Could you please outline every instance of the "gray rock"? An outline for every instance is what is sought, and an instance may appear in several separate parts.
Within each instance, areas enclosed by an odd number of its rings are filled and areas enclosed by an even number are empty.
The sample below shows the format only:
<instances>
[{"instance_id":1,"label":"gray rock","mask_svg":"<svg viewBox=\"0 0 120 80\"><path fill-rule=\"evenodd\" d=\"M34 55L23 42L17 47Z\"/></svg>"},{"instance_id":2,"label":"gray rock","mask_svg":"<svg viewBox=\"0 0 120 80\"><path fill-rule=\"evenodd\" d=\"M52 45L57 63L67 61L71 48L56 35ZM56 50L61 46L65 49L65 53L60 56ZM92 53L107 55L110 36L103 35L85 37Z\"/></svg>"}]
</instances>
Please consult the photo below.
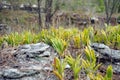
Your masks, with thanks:
<instances>
[{"instance_id":1,"label":"gray rock","mask_svg":"<svg viewBox=\"0 0 120 80\"><path fill-rule=\"evenodd\" d=\"M0 72L0 77L2 77L2 72Z\"/></svg>"},{"instance_id":2,"label":"gray rock","mask_svg":"<svg viewBox=\"0 0 120 80\"><path fill-rule=\"evenodd\" d=\"M32 70L23 70L21 71L17 69L7 69L3 71L2 77L10 79L17 79L21 78L25 76L29 76L34 75L40 73L38 71Z\"/></svg>"},{"instance_id":3,"label":"gray rock","mask_svg":"<svg viewBox=\"0 0 120 80\"><path fill-rule=\"evenodd\" d=\"M42 52L44 53L38 56L42 57L49 57L50 56L50 52L49 51L45 51L46 52Z\"/></svg>"},{"instance_id":4,"label":"gray rock","mask_svg":"<svg viewBox=\"0 0 120 80\"><path fill-rule=\"evenodd\" d=\"M11 66L6 65L8 66L6 68L0 69L0 79L5 80L12 80L10 79L15 80L58 80L54 77L56 76L52 77L51 76L53 75L49 75L49 79L47 76L48 76L48 72L52 71L53 70L52 65L54 59L57 55L57 53L55 53L54 49L48 45L44 43L38 43L34 44L29 44L23 45L18 47L16 51L12 51L11 49L11 51L15 59L15 64ZM19 64L17 68L11 67L17 64Z\"/></svg>"},{"instance_id":5,"label":"gray rock","mask_svg":"<svg viewBox=\"0 0 120 80\"><path fill-rule=\"evenodd\" d=\"M42 43L39 43L35 44L27 44L19 47L18 50L21 51L31 53L42 52L46 50L46 49L50 47L49 45Z\"/></svg>"},{"instance_id":6,"label":"gray rock","mask_svg":"<svg viewBox=\"0 0 120 80\"><path fill-rule=\"evenodd\" d=\"M46 56L49 57L50 56L50 52L46 50L52 48L48 45L43 43L38 43L36 44L29 44L18 47L18 51L15 53L18 55L21 55L21 57L25 58L23 59L27 58L31 58L42 57ZM18 57L19 57L20 56L18 56Z\"/></svg>"},{"instance_id":7,"label":"gray rock","mask_svg":"<svg viewBox=\"0 0 120 80\"><path fill-rule=\"evenodd\" d=\"M91 45L91 46L95 52L95 54L98 56L96 56L99 60L99 61L103 63L103 65L112 65L113 67L114 73L120 74L120 50L117 50L111 49L107 46L103 44L99 43L94 43L92 44Z\"/></svg>"},{"instance_id":8,"label":"gray rock","mask_svg":"<svg viewBox=\"0 0 120 80\"><path fill-rule=\"evenodd\" d=\"M107 46L103 44L98 43L94 43L90 46L96 51L96 54L98 54L104 58L105 59L106 58L108 60L115 62L120 62L120 50L117 50L111 49Z\"/></svg>"},{"instance_id":9,"label":"gray rock","mask_svg":"<svg viewBox=\"0 0 120 80\"><path fill-rule=\"evenodd\" d=\"M3 77L12 78L17 78L22 76L24 75L21 75L19 71L16 69L7 69L5 70L4 70L2 75Z\"/></svg>"},{"instance_id":10,"label":"gray rock","mask_svg":"<svg viewBox=\"0 0 120 80\"><path fill-rule=\"evenodd\" d=\"M103 44L99 43L92 43L91 46L92 48L99 49L109 49L109 47Z\"/></svg>"}]
</instances>

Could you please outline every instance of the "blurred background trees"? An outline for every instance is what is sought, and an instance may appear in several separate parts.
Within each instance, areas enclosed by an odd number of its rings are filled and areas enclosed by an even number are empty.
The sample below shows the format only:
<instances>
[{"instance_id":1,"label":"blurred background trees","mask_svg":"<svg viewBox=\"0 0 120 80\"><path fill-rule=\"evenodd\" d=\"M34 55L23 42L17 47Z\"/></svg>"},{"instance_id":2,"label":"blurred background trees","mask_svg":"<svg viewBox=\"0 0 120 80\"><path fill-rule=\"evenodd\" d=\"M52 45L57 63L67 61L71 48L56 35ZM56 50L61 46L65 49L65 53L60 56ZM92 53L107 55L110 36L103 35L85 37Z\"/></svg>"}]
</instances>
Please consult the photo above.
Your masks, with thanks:
<instances>
[{"instance_id":1,"label":"blurred background trees","mask_svg":"<svg viewBox=\"0 0 120 80\"><path fill-rule=\"evenodd\" d=\"M119 16L120 8L120 0L0 0L0 10L3 11L8 10L9 13L11 9L12 10L17 10L17 12L19 12L21 10L27 11L30 15L33 15L33 14L37 16L38 20L37 22L38 22L39 29L44 28L49 28L51 26L52 22L52 18L54 14L58 11L63 12L61 11L65 12L69 12L83 14L87 15L91 17L92 17L98 14L102 14L106 15L106 22L108 25L110 21L110 17L111 18L113 13L117 13ZM1 12L0 16L3 15L5 15L1 13L3 12ZM13 11L14 16L16 13L14 13ZM18 22L21 21L20 19ZM0 17L0 18L4 18L2 17ZM23 13L25 14L24 11ZM20 14L18 13L16 14ZM32 16L28 16L30 17ZM33 24L32 25L33 27Z\"/></svg>"}]
</instances>

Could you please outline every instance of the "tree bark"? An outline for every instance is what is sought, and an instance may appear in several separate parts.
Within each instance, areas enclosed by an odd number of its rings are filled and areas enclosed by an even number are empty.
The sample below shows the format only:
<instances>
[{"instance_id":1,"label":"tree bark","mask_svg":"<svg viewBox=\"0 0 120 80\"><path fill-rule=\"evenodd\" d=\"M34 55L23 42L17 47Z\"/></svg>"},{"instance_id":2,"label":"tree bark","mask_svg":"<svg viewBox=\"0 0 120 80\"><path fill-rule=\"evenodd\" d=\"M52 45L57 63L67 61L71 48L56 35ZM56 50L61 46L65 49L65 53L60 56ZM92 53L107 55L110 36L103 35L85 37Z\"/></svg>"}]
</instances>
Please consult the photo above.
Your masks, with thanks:
<instances>
[{"instance_id":1,"label":"tree bark","mask_svg":"<svg viewBox=\"0 0 120 80\"><path fill-rule=\"evenodd\" d=\"M41 1L43 0L38 0L38 14L39 18L38 19L39 28L40 32L42 28L42 24L41 13L41 6L40 8L41 5Z\"/></svg>"},{"instance_id":2,"label":"tree bark","mask_svg":"<svg viewBox=\"0 0 120 80\"><path fill-rule=\"evenodd\" d=\"M50 27L52 14L52 6L53 0L46 0L45 5L45 9L46 13L45 18L45 27L48 29Z\"/></svg>"},{"instance_id":3,"label":"tree bark","mask_svg":"<svg viewBox=\"0 0 120 80\"><path fill-rule=\"evenodd\" d=\"M45 17L45 25L47 29L49 28L52 22L52 18L55 13L60 9L60 4L59 6L60 2L61 1L57 0L55 5L54 12L52 7L53 1L54 0L46 0L45 5L46 14Z\"/></svg>"},{"instance_id":4,"label":"tree bark","mask_svg":"<svg viewBox=\"0 0 120 80\"><path fill-rule=\"evenodd\" d=\"M113 14L117 8L118 5L120 5L120 1L119 3L120 0L104 0L105 9L106 15L106 22L108 26L110 23L111 18Z\"/></svg>"}]
</instances>

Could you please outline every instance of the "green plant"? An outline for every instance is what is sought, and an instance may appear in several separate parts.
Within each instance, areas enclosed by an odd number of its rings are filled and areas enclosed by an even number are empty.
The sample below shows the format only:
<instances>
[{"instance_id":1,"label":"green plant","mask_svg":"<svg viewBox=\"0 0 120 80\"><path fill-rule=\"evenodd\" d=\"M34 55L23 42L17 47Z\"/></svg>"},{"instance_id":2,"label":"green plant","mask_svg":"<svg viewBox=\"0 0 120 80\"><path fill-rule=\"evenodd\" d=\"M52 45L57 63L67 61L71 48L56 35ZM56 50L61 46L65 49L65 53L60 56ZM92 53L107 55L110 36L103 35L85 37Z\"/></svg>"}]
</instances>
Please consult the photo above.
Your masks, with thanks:
<instances>
[{"instance_id":1,"label":"green plant","mask_svg":"<svg viewBox=\"0 0 120 80\"><path fill-rule=\"evenodd\" d=\"M6 35L3 37L3 41L4 40L9 44L13 46L19 45L22 44L26 44L35 43L39 41L39 38L36 34L29 31L26 31L22 33L14 32L16 33L11 33L10 35Z\"/></svg>"},{"instance_id":2,"label":"green plant","mask_svg":"<svg viewBox=\"0 0 120 80\"><path fill-rule=\"evenodd\" d=\"M0 45L4 42L3 37L0 36Z\"/></svg>"},{"instance_id":3,"label":"green plant","mask_svg":"<svg viewBox=\"0 0 120 80\"><path fill-rule=\"evenodd\" d=\"M89 33L90 35L89 29L83 29L85 30L80 33L81 40L84 46L86 46L90 44L90 37Z\"/></svg>"},{"instance_id":4,"label":"green plant","mask_svg":"<svg viewBox=\"0 0 120 80\"><path fill-rule=\"evenodd\" d=\"M75 35L77 36L73 36L73 41L75 48L80 48L81 46L80 47L81 42L80 35Z\"/></svg>"},{"instance_id":5,"label":"green plant","mask_svg":"<svg viewBox=\"0 0 120 80\"><path fill-rule=\"evenodd\" d=\"M54 68L53 72L60 80L64 80L64 68L65 70L66 62L64 60L62 61L56 57L57 58L54 58L53 68Z\"/></svg>"},{"instance_id":6,"label":"green plant","mask_svg":"<svg viewBox=\"0 0 120 80\"><path fill-rule=\"evenodd\" d=\"M105 44L111 47L111 48L115 48L119 49L120 44L119 40L120 41L119 37L120 38L119 34L120 36L120 28L119 30L120 26L118 25L116 26L112 27L114 26L110 26L106 27L106 30L99 30L98 28L97 33L94 34L94 42L104 43Z\"/></svg>"},{"instance_id":7,"label":"green plant","mask_svg":"<svg viewBox=\"0 0 120 80\"><path fill-rule=\"evenodd\" d=\"M96 42L100 42L105 44L109 44L108 36L106 31L102 30L98 30L99 34L98 32L95 36L95 40Z\"/></svg>"},{"instance_id":8,"label":"green plant","mask_svg":"<svg viewBox=\"0 0 120 80\"><path fill-rule=\"evenodd\" d=\"M64 52L67 47L67 42L61 39L57 38L53 38L52 40L51 38L52 45L56 51L57 51L60 56L64 56Z\"/></svg>"},{"instance_id":9,"label":"green plant","mask_svg":"<svg viewBox=\"0 0 120 80\"><path fill-rule=\"evenodd\" d=\"M112 66L110 65L109 65L106 71L106 75L104 76L103 76L98 73L95 75L93 73L89 73L89 78L92 80L112 80L113 72Z\"/></svg>"},{"instance_id":10,"label":"green plant","mask_svg":"<svg viewBox=\"0 0 120 80\"><path fill-rule=\"evenodd\" d=\"M96 61L96 57L93 49L92 50L90 46L87 46L85 49L85 53L86 57L89 62L95 62Z\"/></svg>"},{"instance_id":11,"label":"green plant","mask_svg":"<svg viewBox=\"0 0 120 80\"><path fill-rule=\"evenodd\" d=\"M109 44L109 42L107 37L107 33L103 30L101 30L101 37L100 37L103 43L108 44Z\"/></svg>"},{"instance_id":12,"label":"green plant","mask_svg":"<svg viewBox=\"0 0 120 80\"><path fill-rule=\"evenodd\" d=\"M69 40L72 36L73 32L72 34L72 29L68 29L70 30L60 30L62 31L58 30L60 31L59 34L60 32L59 37L64 40L69 41Z\"/></svg>"},{"instance_id":13,"label":"green plant","mask_svg":"<svg viewBox=\"0 0 120 80\"><path fill-rule=\"evenodd\" d=\"M81 60L80 62L81 58L80 60L80 54L76 59L72 58L72 56L70 54L69 56L65 56L67 57L65 58L67 63L68 63L73 71L74 75L74 80L79 80L79 73L82 67L81 64Z\"/></svg>"},{"instance_id":14,"label":"green plant","mask_svg":"<svg viewBox=\"0 0 120 80\"><path fill-rule=\"evenodd\" d=\"M43 37L42 40L44 42L50 45L52 45L51 38L54 38L49 35L47 35Z\"/></svg>"},{"instance_id":15,"label":"green plant","mask_svg":"<svg viewBox=\"0 0 120 80\"><path fill-rule=\"evenodd\" d=\"M102 64L96 64L96 57L94 52L89 45L87 48L86 46L85 52L86 56L86 60L82 59L82 64L85 69L85 72L88 74L92 73L95 74L98 69L101 65Z\"/></svg>"},{"instance_id":16,"label":"green plant","mask_svg":"<svg viewBox=\"0 0 120 80\"><path fill-rule=\"evenodd\" d=\"M104 80L104 78L99 72L97 73L96 74L96 75L92 73L89 73L88 75L90 79L91 80Z\"/></svg>"},{"instance_id":17,"label":"green plant","mask_svg":"<svg viewBox=\"0 0 120 80\"><path fill-rule=\"evenodd\" d=\"M66 41L69 41L70 37L71 38L73 34L73 31L76 29L65 29L61 27L60 27L57 29L53 27L51 29L50 27L49 33L48 31L49 35L51 35L53 37L57 37L62 39Z\"/></svg>"},{"instance_id":18,"label":"green plant","mask_svg":"<svg viewBox=\"0 0 120 80\"><path fill-rule=\"evenodd\" d=\"M14 33L9 34L11 35L5 35L4 40L7 42L9 42L7 43L13 46L20 44L19 43L20 40L21 42L21 36L16 32Z\"/></svg>"},{"instance_id":19,"label":"green plant","mask_svg":"<svg viewBox=\"0 0 120 80\"><path fill-rule=\"evenodd\" d=\"M93 50L90 48L90 46L88 46L87 48L86 46L85 52L86 56L86 60L82 59L82 64L85 69L86 72L90 79L90 80L94 80L92 79L97 80L112 80L112 75L113 73L112 66L108 66L105 77L103 77L103 76L98 73L100 72L97 72L98 68L102 65L100 64L96 64L96 57Z\"/></svg>"},{"instance_id":20,"label":"green plant","mask_svg":"<svg viewBox=\"0 0 120 80\"><path fill-rule=\"evenodd\" d=\"M112 65L108 66L105 77L104 76L104 80L112 80L113 72L112 66L110 66Z\"/></svg>"}]
</instances>

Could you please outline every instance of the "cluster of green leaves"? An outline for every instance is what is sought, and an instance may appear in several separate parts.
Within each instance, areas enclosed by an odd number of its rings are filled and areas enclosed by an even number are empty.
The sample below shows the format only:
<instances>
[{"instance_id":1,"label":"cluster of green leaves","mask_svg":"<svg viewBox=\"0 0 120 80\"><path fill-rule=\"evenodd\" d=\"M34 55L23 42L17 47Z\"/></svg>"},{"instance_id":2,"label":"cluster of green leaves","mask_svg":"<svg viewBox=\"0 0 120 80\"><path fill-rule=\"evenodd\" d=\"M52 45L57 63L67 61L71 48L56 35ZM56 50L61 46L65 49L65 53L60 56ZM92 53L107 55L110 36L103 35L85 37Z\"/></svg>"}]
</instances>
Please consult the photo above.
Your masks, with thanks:
<instances>
[{"instance_id":1,"label":"cluster of green leaves","mask_svg":"<svg viewBox=\"0 0 120 80\"><path fill-rule=\"evenodd\" d=\"M113 72L112 66L111 65L109 66L108 67L106 71L106 75L104 77L98 73L96 75L92 73L89 74L89 76L90 80L112 80Z\"/></svg>"},{"instance_id":2,"label":"cluster of green leaves","mask_svg":"<svg viewBox=\"0 0 120 80\"><path fill-rule=\"evenodd\" d=\"M109 26L105 29L107 30L98 30L96 34L94 36L94 41L96 42L103 43L113 48L115 48L119 49L120 47L120 25L116 26Z\"/></svg>"},{"instance_id":3,"label":"cluster of green leaves","mask_svg":"<svg viewBox=\"0 0 120 80\"><path fill-rule=\"evenodd\" d=\"M3 39L0 35L0 44L2 44L4 40Z\"/></svg>"},{"instance_id":4,"label":"cluster of green leaves","mask_svg":"<svg viewBox=\"0 0 120 80\"><path fill-rule=\"evenodd\" d=\"M73 37L73 41L75 49L76 48L80 48L81 47L80 43L81 45L81 39L79 34L78 34L74 36Z\"/></svg>"},{"instance_id":5,"label":"cluster of green leaves","mask_svg":"<svg viewBox=\"0 0 120 80\"><path fill-rule=\"evenodd\" d=\"M74 80L79 80L79 73L82 67L80 62L81 60L80 56L79 56L75 59L70 55L68 56L66 56L64 60L61 60L57 58L54 59L53 68L54 68L53 72L60 80L64 80L64 71L67 64L69 64L71 69L73 70L74 76Z\"/></svg>"},{"instance_id":6,"label":"cluster of green leaves","mask_svg":"<svg viewBox=\"0 0 120 80\"><path fill-rule=\"evenodd\" d=\"M107 75L103 76L98 72L98 68L102 65L101 64L97 64L96 59L95 53L94 52L90 47L91 46L86 47L85 51L86 57L86 59L83 59L81 55L80 55L75 58L74 59L71 55L67 55L66 54L65 59L62 60L57 58L54 59L53 67L54 67L53 73L61 80L64 80L65 75L64 77L65 72L64 74L65 67L67 64L71 67L70 68L73 72L74 80L79 80L80 78L79 72L80 74L81 70L83 72L84 70L84 73L88 76L90 80L112 80L113 70L111 65L109 66L108 67L106 73L106 74Z\"/></svg>"},{"instance_id":7,"label":"cluster of green leaves","mask_svg":"<svg viewBox=\"0 0 120 80\"><path fill-rule=\"evenodd\" d=\"M20 45L21 44L25 44L34 43L38 42L39 39L37 35L36 34L29 31L26 31L20 34L17 32L9 34L11 35L6 35L2 38L0 39L2 40L1 43L4 41L5 41L9 44L13 46Z\"/></svg>"},{"instance_id":8,"label":"cluster of green leaves","mask_svg":"<svg viewBox=\"0 0 120 80\"><path fill-rule=\"evenodd\" d=\"M80 55L76 57L78 58L74 59L70 54L69 56L65 56L67 57L65 58L67 63L69 64L71 69L73 70L74 80L79 80L79 73L82 67L81 62L81 57L80 59L81 56Z\"/></svg>"},{"instance_id":9,"label":"cluster of green leaves","mask_svg":"<svg viewBox=\"0 0 120 80\"><path fill-rule=\"evenodd\" d=\"M53 27L48 30L44 29L40 32L41 36L40 36L42 39L42 41L47 42L47 39L51 40L49 39L53 38L58 38L68 41L72 35L73 35L78 32L80 30L75 29L69 29L59 28L57 29ZM74 31L76 30L76 32Z\"/></svg>"},{"instance_id":10,"label":"cluster of green leaves","mask_svg":"<svg viewBox=\"0 0 120 80\"><path fill-rule=\"evenodd\" d=\"M61 39L56 38L52 38L54 39L51 39L52 45L57 52L58 52L60 56L64 56L64 52L67 46L67 42Z\"/></svg>"},{"instance_id":11,"label":"cluster of green leaves","mask_svg":"<svg viewBox=\"0 0 120 80\"><path fill-rule=\"evenodd\" d=\"M88 47L86 47L85 51L86 57L85 61L84 59L82 60L83 64L82 64L85 70L85 71L89 77L90 76L91 76L92 73L92 76L96 76L96 73L98 74L97 75L99 75L97 72L98 69L101 65L102 64L96 64L96 57L94 51L94 49L93 51L89 45ZM90 78L91 78L92 77L90 77ZM98 76L97 76L97 77L98 77Z\"/></svg>"},{"instance_id":12,"label":"cluster of green leaves","mask_svg":"<svg viewBox=\"0 0 120 80\"><path fill-rule=\"evenodd\" d=\"M66 62L64 61L60 61L60 59L56 58L54 58L53 68L54 68L53 72L60 80L64 80L64 71L66 64Z\"/></svg>"},{"instance_id":13,"label":"cluster of green leaves","mask_svg":"<svg viewBox=\"0 0 120 80\"><path fill-rule=\"evenodd\" d=\"M90 28L86 28L82 31L79 31L79 33L74 35L73 38L74 47L77 48L81 48L91 44L92 41L93 43L94 33L93 35L94 31L92 27L88 27Z\"/></svg>"},{"instance_id":14,"label":"cluster of green leaves","mask_svg":"<svg viewBox=\"0 0 120 80\"><path fill-rule=\"evenodd\" d=\"M91 27L87 28L85 28L80 34L82 42L82 44L85 46L90 45L91 42L93 37L94 37L93 34L93 28Z\"/></svg>"},{"instance_id":15,"label":"cluster of green leaves","mask_svg":"<svg viewBox=\"0 0 120 80\"><path fill-rule=\"evenodd\" d=\"M96 42L103 43L113 48L115 48L119 49L120 47L120 27L119 25L117 26L108 26L105 31L104 29L103 31L103 29L101 30L99 29L95 31L94 30L92 27L86 28L82 31L79 30L75 28L67 29L61 28L61 27L57 29L53 27L48 30L44 29L39 33L37 33L37 34L30 31L25 31L21 33L16 32L9 34L11 35L6 35L0 38L0 44L5 40L9 44L13 46L16 45L22 44L26 44L33 43L41 41L46 43L52 46L53 46L54 41L53 39L55 38L59 40L57 41L62 40L59 42L64 43L68 44L68 45L72 43L72 47L73 46L76 48L82 48L84 45L84 47L91 44L92 42Z\"/></svg>"},{"instance_id":16,"label":"cluster of green leaves","mask_svg":"<svg viewBox=\"0 0 120 80\"><path fill-rule=\"evenodd\" d=\"M85 48L86 60L83 60L83 65L85 69L87 70L86 72L88 73L92 71L89 71L89 69L93 71L93 70L97 70L97 69L100 65L98 67L96 67L96 57L94 53L94 50L91 49L89 46L88 47L86 47L86 49ZM88 69L87 68L88 68ZM91 69L90 68L91 68ZM95 69L96 68L96 69Z\"/></svg>"}]
</instances>

